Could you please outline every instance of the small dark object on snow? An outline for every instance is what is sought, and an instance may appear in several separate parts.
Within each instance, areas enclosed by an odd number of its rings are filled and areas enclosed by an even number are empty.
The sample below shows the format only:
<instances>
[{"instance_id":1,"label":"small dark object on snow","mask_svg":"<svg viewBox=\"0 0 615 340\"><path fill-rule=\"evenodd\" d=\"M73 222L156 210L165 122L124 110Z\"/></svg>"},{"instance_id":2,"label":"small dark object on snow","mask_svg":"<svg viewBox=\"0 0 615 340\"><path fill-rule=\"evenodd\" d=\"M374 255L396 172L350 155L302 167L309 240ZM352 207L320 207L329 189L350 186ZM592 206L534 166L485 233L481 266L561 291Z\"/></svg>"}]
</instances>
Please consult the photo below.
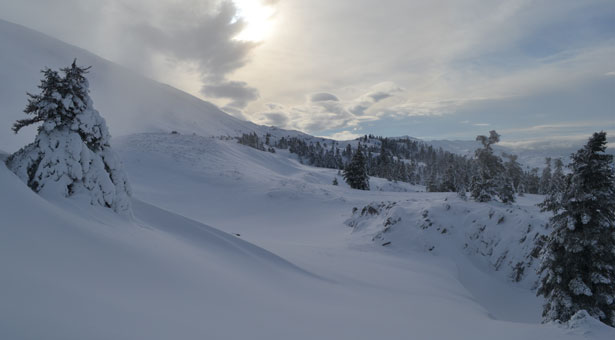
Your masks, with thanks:
<instances>
[{"instance_id":1,"label":"small dark object on snow","mask_svg":"<svg viewBox=\"0 0 615 340\"><path fill-rule=\"evenodd\" d=\"M387 246L391 244L391 241L390 241L383 243L382 246Z\"/></svg>"}]
</instances>

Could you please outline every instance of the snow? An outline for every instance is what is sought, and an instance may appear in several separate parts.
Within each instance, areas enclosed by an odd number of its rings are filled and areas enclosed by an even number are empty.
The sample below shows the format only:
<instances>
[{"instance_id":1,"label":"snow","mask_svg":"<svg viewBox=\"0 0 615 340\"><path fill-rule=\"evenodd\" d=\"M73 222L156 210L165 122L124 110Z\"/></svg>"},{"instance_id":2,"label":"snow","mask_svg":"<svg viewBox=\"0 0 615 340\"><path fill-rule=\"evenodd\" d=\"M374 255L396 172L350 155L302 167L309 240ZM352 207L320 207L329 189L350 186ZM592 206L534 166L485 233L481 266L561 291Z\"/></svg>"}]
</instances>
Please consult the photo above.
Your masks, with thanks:
<instances>
[{"instance_id":1,"label":"snow","mask_svg":"<svg viewBox=\"0 0 615 340\"><path fill-rule=\"evenodd\" d=\"M304 166L286 151L262 152L216 136L235 135L242 131L272 132L276 136L290 133L283 130L261 127L228 116L213 106L169 87L141 77L79 49L27 29L0 20L0 46L8 46L7 53L0 54L0 128L6 132L26 104L23 92L37 85L41 66L64 67L75 55L82 64L92 65L91 90L96 106L106 118L111 132L124 137L113 139L113 146L131 184L133 215L122 216L77 197L38 196L4 165L0 163L0 339L459 339L614 339L615 330L581 313L568 323L540 324L540 301L533 292L533 266L528 257L547 217L533 206L541 197L529 195L512 205L463 201L451 193L425 193L424 187L371 178L371 191L352 190L339 178L339 187L330 184L338 171ZM20 135L0 134L0 148L11 152L33 140L34 130ZM376 215L360 216L363 206L384 204ZM511 277L518 262L527 268L517 283ZM140 131L159 131L155 133L133 134Z\"/></svg>"},{"instance_id":2,"label":"snow","mask_svg":"<svg viewBox=\"0 0 615 340\"><path fill-rule=\"evenodd\" d=\"M357 294L358 300L344 302L343 308L358 309L366 315L353 326L363 329L358 338L393 337L410 334L417 338L489 338L475 329L493 329L494 334L505 333L514 338L566 338L559 327L540 325L541 302L532 289L536 282L535 262L526 263L534 244L530 240L544 233L545 217L535 205L541 197L528 194L512 207L496 202L486 204L462 201L451 193L424 193L424 188L372 178L372 187L397 189L389 191L352 191L341 180L339 186L330 185L336 170L313 168L299 163L282 150L273 154L256 150L230 141L207 137L164 134L142 134L119 139L116 148L123 159L137 197L164 208L235 234L277 254L319 277L343 286L344 294ZM376 216L362 229L355 230L344 223L353 217L352 207L361 208L373 202L397 202L390 215ZM429 235L417 235L416 221L409 216L420 218L426 209L434 224ZM382 239L373 240L387 218L401 216L403 220ZM373 324L373 320L401 323L380 328L379 333L371 333L360 326ZM516 264L522 262L528 267L518 283L511 279ZM442 320L451 320L453 332L435 329ZM466 249L463 244L473 235L479 235ZM445 235L436 230L440 225L450 228ZM379 308L360 302L373 299ZM499 258L502 263L499 270L494 270ZM479 233L477 229L486 224L488 228ZM427 250L436 243L440 246L434 250ZM155 181L163 175L166 181ZM519 242L525 235L528 242ZM392 243L383 247L386 240Z\"/></svg>"},{"instance_id":3,"label":"snow","mask_svg":"<svg viewBox=\"0 0 615 340\"><path fill-rule=\"evenodd\" d=\"M591 296L593 295L591 290L582 280L582 279L578 277L570 281L569 286L573 294L578 295L582 295Z\"/></svg>"}]
</instances>

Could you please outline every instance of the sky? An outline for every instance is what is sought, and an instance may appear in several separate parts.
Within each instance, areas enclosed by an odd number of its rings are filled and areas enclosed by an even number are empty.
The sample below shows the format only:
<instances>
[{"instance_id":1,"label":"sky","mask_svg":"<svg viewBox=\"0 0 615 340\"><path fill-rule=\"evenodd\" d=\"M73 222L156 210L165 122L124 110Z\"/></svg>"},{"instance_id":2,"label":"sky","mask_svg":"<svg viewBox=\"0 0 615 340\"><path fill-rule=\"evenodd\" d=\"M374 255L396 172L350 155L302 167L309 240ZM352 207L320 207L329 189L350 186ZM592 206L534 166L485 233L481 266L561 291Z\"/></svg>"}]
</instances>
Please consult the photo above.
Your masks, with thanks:
<instances>
[{"instance_id":1,"label":"sky","mask_svg":"<svg viewBox=\"0 0 615 340\"><path fill-rule=\"evenodd\" d=\"M470 139L494 129L501 133L503 143L516 144L585 139L592 131L603 130L615 135L615 1L599 0L506 1L488 0L368 0L105 0L0 0L0 18L35 29L75 45L216 104L232 115L258 123L303 131L315 135L346 139L365 134L392 136L406 135L427 139Z\"/></svg>"}]
</instances>

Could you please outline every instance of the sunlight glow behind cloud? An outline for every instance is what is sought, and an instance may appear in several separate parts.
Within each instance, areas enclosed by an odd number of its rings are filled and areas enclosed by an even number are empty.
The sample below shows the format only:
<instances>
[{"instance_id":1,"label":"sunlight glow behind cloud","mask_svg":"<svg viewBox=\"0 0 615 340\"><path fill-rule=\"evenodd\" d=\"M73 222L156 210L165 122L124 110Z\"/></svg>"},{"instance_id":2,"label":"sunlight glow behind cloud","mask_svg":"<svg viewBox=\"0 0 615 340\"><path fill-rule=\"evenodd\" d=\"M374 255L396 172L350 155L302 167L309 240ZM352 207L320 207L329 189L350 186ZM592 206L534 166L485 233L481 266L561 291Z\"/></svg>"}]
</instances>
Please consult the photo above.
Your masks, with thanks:
<instances>
[{"instance_id":1,"label":"sunlight glow behind cloud","mask_svg":"<svg viewBox=\"0 0 615 340\"><path fill-rule=\"evenodd\" d=\"M453 0L431 1L388 0L380 3L369 0L148 0L65 0L54 2L40 0L0 1L0 17L42 31L214 103L230 114L256 122L301 130L315 135L353 134L406 135L470 139L490 128L510 131L508 138L526 138L532 134L555 134L552 130L520 132L524 128L555 123L573 124L576 132L591 132L582 123L585 119L602 120L612 117L615 94L615 3L601 0L516 1L494 0Z\"/></svg>"},{"instance_id":2,"label":"sunlight glow behind cloud","mask_svg":"<svg viewBox=\"0 0 615 340\"><path fill-rule=\"evenodd\" d=\"M242 19L245 23L245 28L234 38L239 40L259 42L264 40L272 33L273 27L273 18L276 12L273 6L258 0L232 0L237 8L237 17Z\"/></svg>"}]
</instances>

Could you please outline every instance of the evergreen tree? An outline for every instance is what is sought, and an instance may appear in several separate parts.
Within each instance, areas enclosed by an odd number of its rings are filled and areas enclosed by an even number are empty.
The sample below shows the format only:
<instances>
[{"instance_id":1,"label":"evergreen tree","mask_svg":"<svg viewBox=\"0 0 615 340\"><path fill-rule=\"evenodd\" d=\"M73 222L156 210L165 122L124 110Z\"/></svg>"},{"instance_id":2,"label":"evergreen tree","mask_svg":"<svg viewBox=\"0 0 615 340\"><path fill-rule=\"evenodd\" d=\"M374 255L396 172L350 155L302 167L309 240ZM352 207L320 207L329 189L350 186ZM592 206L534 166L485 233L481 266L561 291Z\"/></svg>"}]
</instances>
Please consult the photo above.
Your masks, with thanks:
<instances>
[{"instance_id":1,"label":"evergreen tree","mask_svg":"<svg viewBox=\"0 0 615 340\"><path fill-rule=\"evenodd\" d=\"M446 192L456 192L457 190L458 183L457 178L457 174L453 165L454 164L450 164L447 169L444 175L440 188L441 191Z\"/></svg>"},{"instance_id":2,"label":"evergreen tree","mask_svg":"<svg viewBox=\"0 0 615 340\"><path fill-rule=\"evenodd\" d=\"M508 159L508 161L504 163L506 170L506 175L512 182L513 187L515 192L521 193L521 190L523 178L523 171L520 164L517 162L518 156L513 154L508 154L504 153L503 157Z\"/></svg>"},{"instance_id":3,"label":"evergreen tree","mask_svg":"<svg viewBox=\"0 0 615 340\"><path fill-rule=\"evenodd\" d=\"M476 140L481 142L483 147L476 150L475 155L478 167L478 173L472 178L472 184L470 189L472 197L477 201L482 202L491 201L494 197L498 196L503 203L514 202L514 194L512 186L506 176L506 172L503 164L501 158L493 154L492 145L500 141L500 136L496 131L492 130L489 137L483 136L477 136Z\"/></svg>"},{"instance_id":4,"label":"evergreen tree","mask_svg":"<svg viewBox=\"0 0 615 340\"><path fill-rule=\"evenodd\" d=\"M584 147L572 155L572 162L569 166L572 173L566 176L564 191L551 193L541 205L542 209L554 212L550 222L553 229L543 252L540 271L542 275L538 293L546 298L543 313L543 321L559 320L567 321L578 311L585 310L594 317L615 328L615 171L613 167L613 156L605 153L606 145L606 133L600 132L593 135Z\"/></svg>"},{"instance_id":5,"label":"evergreen tree","mask_svg":"<svg viewBox=\"0 0 615 340\"><path fill-rule=\"evenodd\" d=\"M361 145L359 144L356 151L353 156L351 160L346 167L343 174L345 180L349 185L353 189L365 190L369 190L369 177L367 173L366 162Z\"/></svg>"},{"instance_id":6,"label":"evergreen tree","mask_svg":"<svg viewBox=\"0 0 615 340\"><path fill-rule=\"evenodd\" d=\"M525 186L523 182L521 182L518 187L517 190L517 192L518 196L523 197L525 196L526 191Z\"/></svg>"},{"instance_id":7,"label":"evergreen tree","mask_svg":"<svg viewBox=\"0 0 615 340\"><path fill-rule=\"evenodd\" d=\"M459 185L457 189L457 193L458 197L459 197L463 200L467 200L466 188L464 184L463 183Z\"/></svg>"},{"instance_id":8,"label":"evergreen tree","mask_svg":"<svg viewBox=\"0 0 615 340\"><path fill-rule=\"evenodd\" d=\"M130 214L130 190L120 162L110 146L110 137L105 121L95 109L89 95L88 82L85 76L89 68L78 67L75 60L71 66L60 70L62 75L56 71L48 69L42 70L43 78L39 86L40 94L28 94L29 100L24 112L33 117L16 121L13 127L15 134L25 126L40 123L35 141L16 152L7 159L7 166L34 191L49 195L60 194L66 197L85 193L90 199L90 203L111 208L120 213Z\"/></svg>"},{"instance_id":9,"label":"evergreen tree","mask_svg":"<svg viewBox=\"0 0 615 340\"><path fill-rule=\"evenodd\" d=\"M538 194L539 192L540 180L540 176L538 175L539 169L537 168L533 168L526 172L525 175L525 182L524 186L527 193L534 194Z\"/></svg>"},{"instance_id":10,"label":"evergreen tree","mask_svg":"<svg viewBox=\"0 0 615 340\"><path fill-rule=\"evenodd\" d=\"M545 160L546 167L543 170L542 175L540 180L539 191L540 194L547 194L550 192L551 188L552 175L551 172L551 158L547 157Z\"/></svg>"},{"instance_id":11,"label":"evergreen tree","mask_svg":"<svg viewBox=\"0 0 615 340\"><path fill-rule=\"evenodd\" d=\"M551 181L551 185L549 189L549 194L554 192L556 193L563 192L565 185L565 176L563 170L563 163L561 159L558 158L554 160L554 169L552 175Z\"/></svg>"},{"instance_id":12,"label":"evergreen tree","mask_svg":"<svg viewBox=\"0 0 615 340\"><path fill-rule=\"evenodd\" d=\"M332 180L332 185L336 186L340 185L339 184L337 177L334 177L333 182Z\"/></svg>"}]
</instances>

